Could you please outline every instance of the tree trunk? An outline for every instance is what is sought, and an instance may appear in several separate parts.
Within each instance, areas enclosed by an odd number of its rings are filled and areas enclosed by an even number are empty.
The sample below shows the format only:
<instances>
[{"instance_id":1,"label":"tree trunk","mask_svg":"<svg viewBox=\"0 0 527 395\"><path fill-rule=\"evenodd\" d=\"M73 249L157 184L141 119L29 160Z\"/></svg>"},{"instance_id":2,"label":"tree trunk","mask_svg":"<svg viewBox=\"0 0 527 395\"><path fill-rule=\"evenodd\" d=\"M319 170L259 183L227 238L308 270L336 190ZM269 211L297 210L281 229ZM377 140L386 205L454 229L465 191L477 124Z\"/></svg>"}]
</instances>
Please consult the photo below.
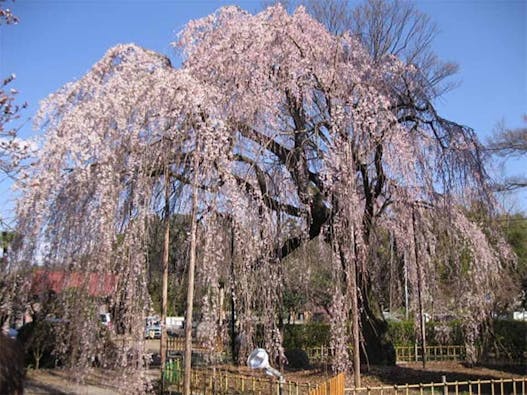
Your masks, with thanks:
<instances>
[{"instance_id":1,"label":"tree trunk","mask_svg":"<svg viewBox=\"0 0 527 395\"><path fill-rule=\"evenodd\" d=\"M363 340L364 342L361 357L367 364L380 365L395 365L395 349L387 334L388 326L380 310L378 302L372 295L372 293L366 285L361 280L361 290L362 300L360 317Z\"/></svg>"}]
</instances>

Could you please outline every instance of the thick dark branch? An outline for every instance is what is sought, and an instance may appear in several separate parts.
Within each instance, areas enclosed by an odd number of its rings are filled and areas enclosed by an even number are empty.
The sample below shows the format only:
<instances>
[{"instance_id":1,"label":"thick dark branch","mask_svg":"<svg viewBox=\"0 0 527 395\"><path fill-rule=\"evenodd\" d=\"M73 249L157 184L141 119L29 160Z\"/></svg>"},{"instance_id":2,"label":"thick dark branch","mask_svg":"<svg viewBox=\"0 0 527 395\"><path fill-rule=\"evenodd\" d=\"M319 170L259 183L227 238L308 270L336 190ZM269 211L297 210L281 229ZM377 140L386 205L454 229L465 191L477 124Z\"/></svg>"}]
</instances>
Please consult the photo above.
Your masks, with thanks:
<instances>
[{"instance_id":1,"label":"thick dark branch","mask_svg":"<svg viewBox=\"0 0 527 395\"><path fill-rule=\"evenodd\" d=\"M376 173L377 173L377 177L374 189L374 198L377 198L381 193L384 186L385 176L382 164L383 158L382 159L383 153L383 148L382 144L378 144L375 151L375 157L374 161Z\"/></svg>"},{"instance_id":2,"label":"thick dark branch","mask_svg":"<svg viewBox=\"0 0 527 395\"><path fill-rule=\"evenodd\" d=\"M292 216L296 217L300 217L305 215L305 211L295 206L287 204L282 203L272 198L268 195L262 195L262 199L267 208L277 211L280 211ZM234 175L236 180L239 185L244 187L247 192L252 195L255 195L256 193L254 186L249 182L240 176Z\"/></svg>"},{"instance_id":3,"label":"thick dark branch","mask_svg":"<svg viewBox=\"0 0 527 395\"><path fill-rule=\"evenodd\" d=\"M493 184L493 189L498 192L502 192L513 191L518 189L527 188L527 179L523 178L508 178L502 183L498 183L494 185Z\"/></svg>"},{"instance_id":4,"label":"thick dark branch","mask_svg":"<svg viewBox=\"0 0 527 395\"><path fill-rule=\"evenodd\" d=\"M240 124L236 124L237 129L243 137L247 138L255 142L264 148L268 150L278 157L281 163L285 164L287 163L287 159L291 153L290 150L285 147L277 142L271 137L265 135L248 126Z\"/></svg>"},{"instance_id":5,"label":"thick dark branch","mask_svg":"<svg viewBox=\"0 0 527 395\"><path fill-rule=\"evenodd\" d=\"M358 166L362 178L363 184L363 190L365 199L364 214L363 218L364 234L365 240L369 240L369 235L370 235L373 213L373 205L374 199L369 179L368 170L366 164L361 163Z\"/></svg>"}]
</instances>

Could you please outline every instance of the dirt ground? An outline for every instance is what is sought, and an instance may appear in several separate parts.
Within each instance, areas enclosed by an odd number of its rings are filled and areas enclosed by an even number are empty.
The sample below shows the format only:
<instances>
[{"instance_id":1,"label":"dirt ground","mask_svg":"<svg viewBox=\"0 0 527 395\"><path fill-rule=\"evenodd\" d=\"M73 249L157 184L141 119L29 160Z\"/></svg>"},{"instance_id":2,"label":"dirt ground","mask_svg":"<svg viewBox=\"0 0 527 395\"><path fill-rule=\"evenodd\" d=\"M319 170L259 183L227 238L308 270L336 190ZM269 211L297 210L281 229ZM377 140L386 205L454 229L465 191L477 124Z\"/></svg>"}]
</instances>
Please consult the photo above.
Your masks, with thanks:
<instances>
[{"instance_id":1,"label":"dirt ground","mask_svg":"<svg viewBox=\"0 0 527 395\"><path fill-rule=\"evenodd\" d=\"M442 376L446 376L447 382L475 380L483 380L503 378L518 378L527 376L527 366L510 366L496 367L474 366L470 367L461 362L428 362L426 370L423 370L421 363L413 363L401 364L394 366L373 366L368 371L363 373L363 386L387 385L416 384L422 383L441 382Z\"/></svg>"},{"instance_id":2,"label":"dirt ground","mask_svg":"<svg viewBox=\"0 0 527 395\"><path fill-rule=\"evenodd\" d=\"M410 363L393 366L373 366L368 369L364 366L362 374L362 386L369 386L442 382L442 376L446 376L448 382L484 379L511 378L527 377L527 366L522 366L493 368L481 366L469 367L457 362L430 362L424 371L420 363ZM115 385L108 384L117 373L103 370L95 370L85 378L84 384L75 383L75 377L69 372L59 369L51 370L28 370L25 388L25 394L31 395L40 394L51 394L110 395L125 393ZM326 367L320 367L316 369L291 371L286 370L284 373L286 380L315 383L331 376L331 371ZM227 368L234 373L239 373L264 376L261 372L249 372L247 368L231 366ZM146 346L149 351L155 353L159 351L159 340L152 340L147 342ZM148 376L154 379L159 376L159 367L153 366L148 372ZM351 377L347 377L347 388L353 385Z\"/></svg>"}]
</instances>

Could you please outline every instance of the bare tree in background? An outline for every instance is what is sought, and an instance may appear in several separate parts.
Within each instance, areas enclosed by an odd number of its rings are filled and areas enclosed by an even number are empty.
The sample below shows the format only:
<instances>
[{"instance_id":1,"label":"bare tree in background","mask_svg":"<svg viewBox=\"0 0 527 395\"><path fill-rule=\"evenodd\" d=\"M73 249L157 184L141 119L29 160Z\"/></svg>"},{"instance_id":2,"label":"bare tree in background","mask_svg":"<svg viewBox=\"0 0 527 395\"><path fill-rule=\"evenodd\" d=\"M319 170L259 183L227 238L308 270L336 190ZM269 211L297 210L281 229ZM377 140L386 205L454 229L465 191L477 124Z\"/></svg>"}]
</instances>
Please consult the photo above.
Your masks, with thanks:
<instances>
[{"instance_id":1,"label":"bare tree in background","mask_svg":"<svg viewBox=\"0 0 527 395\"><path fill-rule=\"evenodd\" d=\"M347 31L357 36L375 60L381 60L384 56L393 55L419 69L422 77L422 87L423 93L429 99L435 98L454 87L454 83L445 81L449 77L456 73L458 68L455 63L445 62L439 59L432 49L432 43L438 31L435 24L428 15L418 10L412 2L397 0L393 1L381 0L367 0L355 8L350 7L350 2L346 0L327 0L322 2L315 0L303 0L304 4L312 16L325 25L329 31L335 34L342 34Z\"/></svg>"},{"instance_id":2,"label":"bare tree in background","mask_svg":"<svg viewBox=\"0 0 527 395\"><path fill-rule=\"evenodd\" d=\"M518 158L527 157L527 114L524 117L525 126L519 128L511 129L506 128L504 125L500 125L489 140L486 147L489 154L503 158L504 160ZM509 177L496 185L496 189L499 191L509 191L527 187L527 177L524 175L521 176Z\"/></svg>"},{"instance_id":3,"label":"bare tree in background","mask_svg":"<svg viewBox=\"0 0 527 395\"><path fill-rule=\"evenodd\" d=\"M10 85L16 77L12 74L0 81L0 171L7 174L12 174L18 167L21 160L27 157L31 145L17 137L18 128L12 123L20 117L20 111L28 105L26 103L18 104L15 101L15 97L18 92ZM10 9L3 6L4 0L0 0L0 26L6 24L17 24L19 20Z\"/></svg>"}]
</instances>

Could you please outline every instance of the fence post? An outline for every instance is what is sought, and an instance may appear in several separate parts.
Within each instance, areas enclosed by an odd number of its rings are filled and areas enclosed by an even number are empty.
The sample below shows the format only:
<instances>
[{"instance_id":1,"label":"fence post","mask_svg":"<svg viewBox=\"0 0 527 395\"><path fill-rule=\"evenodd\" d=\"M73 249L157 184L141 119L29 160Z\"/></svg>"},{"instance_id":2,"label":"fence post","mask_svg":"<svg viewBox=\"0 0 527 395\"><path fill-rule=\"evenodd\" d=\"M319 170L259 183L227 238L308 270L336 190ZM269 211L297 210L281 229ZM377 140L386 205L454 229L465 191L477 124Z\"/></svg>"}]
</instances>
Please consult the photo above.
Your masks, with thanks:
<instances>
[{"instance_id":1,"label":"fence post","mask_svg":"<svg viewBox=\"0 0 527 395\"><path fill-rule=\"evenodd\" d=\"M418 349L417 340L414 344L414 348L415 362L418 362Z\"/></svg>"},{"instance_id":2,"label":"fence post","mask_svg":"<svg viewBox=\"0 0 527 395\"><path fill-rule=\"evenodd\" d=\"M444 395L448 395L448 387L447 382L446 375L443 375L442 377L443 389L443 393Z\"/></svg>"}]
</instances>

